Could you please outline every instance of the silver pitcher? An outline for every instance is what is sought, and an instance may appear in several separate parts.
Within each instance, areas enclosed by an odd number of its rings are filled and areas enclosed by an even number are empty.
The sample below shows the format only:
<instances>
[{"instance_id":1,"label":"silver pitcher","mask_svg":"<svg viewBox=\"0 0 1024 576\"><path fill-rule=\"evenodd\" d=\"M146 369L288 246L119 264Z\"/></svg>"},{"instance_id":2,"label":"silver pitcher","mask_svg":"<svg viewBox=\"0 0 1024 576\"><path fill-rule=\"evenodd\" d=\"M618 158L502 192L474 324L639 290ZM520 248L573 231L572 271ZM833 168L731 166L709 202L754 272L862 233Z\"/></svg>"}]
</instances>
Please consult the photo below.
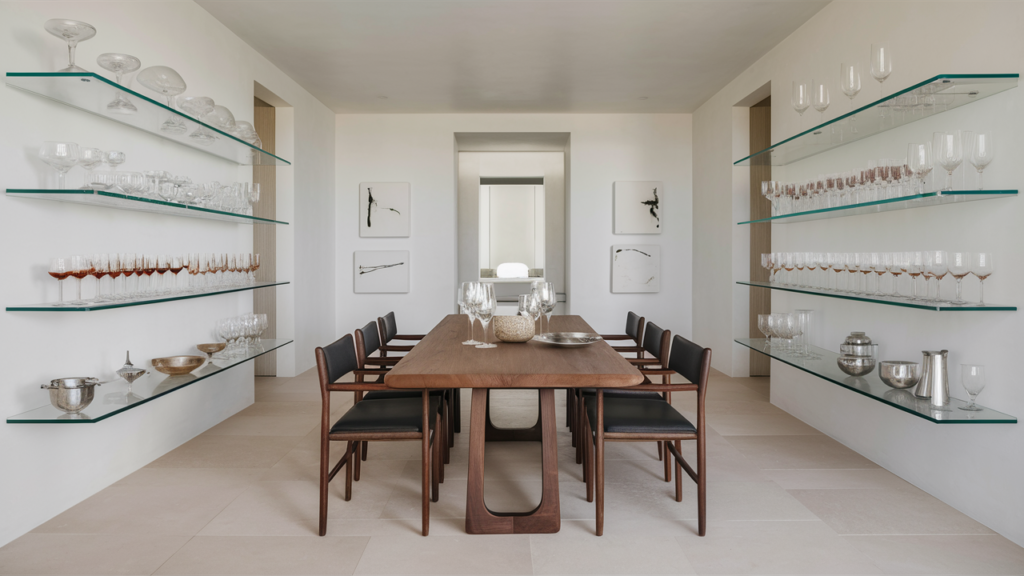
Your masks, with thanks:
<instances>
[{"instance_id":1,"label":"silver pitcher","mask_svg":"<svg viewBox=\"0 0 1024 576\"><path fill-rule=\"evenodd\" d=\"M949 404L949 393L947 363L948 353L947 349L939 351L923 351L923 367L921 379L914 391L916 397L929 399L932 406L945 406Z\"/></svg>"}]
</instances>

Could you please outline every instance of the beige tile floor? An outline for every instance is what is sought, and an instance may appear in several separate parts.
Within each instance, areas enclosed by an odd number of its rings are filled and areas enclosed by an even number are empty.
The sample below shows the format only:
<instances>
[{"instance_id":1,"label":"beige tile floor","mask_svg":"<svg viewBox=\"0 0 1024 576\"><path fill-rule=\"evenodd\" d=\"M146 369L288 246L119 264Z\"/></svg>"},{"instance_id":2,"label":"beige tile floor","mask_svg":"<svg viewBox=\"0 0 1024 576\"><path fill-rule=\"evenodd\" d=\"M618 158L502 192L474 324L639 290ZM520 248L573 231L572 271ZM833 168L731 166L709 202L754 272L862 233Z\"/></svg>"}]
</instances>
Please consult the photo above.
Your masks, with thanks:
<instances>
[{"instance_id":1,"label":"beige tile floor","mask_svg":"<svg viewBox=\"0 0 1024 576\"><path fill-rule=\"evenodd\" d=\"M351 502L341 500L341 481L332 486L327 537L316 536L319 391L314 371L289 379L258 379L254 405L0 549L0 574L1024 574L1024 550L768 403L767 379L733 379L714 373L709 390L709 535L696 537L695 487L684 483L684 503L674 503L672 485L664 482L653 444L610 444L608 450L605 536L594 536L594 505L586 503L580 468L575 464L566 431L560 433L561 532L553 535L470 536L463 531L468 434L459 435L438 503L432 505L431 536L419 536L419 443L374 443ZM539 499L539 444L507 443L488 447L486 473L487 501L494 510L529 510ZM535 392L495 393L495 418L502 426L528 425L537 413ZM676 406L692 416L693 400L677 393ZM469 395L465 393L463 407L468 422ZM337 411L347 408L339 393Z\"/></svg>"}]
</instances>

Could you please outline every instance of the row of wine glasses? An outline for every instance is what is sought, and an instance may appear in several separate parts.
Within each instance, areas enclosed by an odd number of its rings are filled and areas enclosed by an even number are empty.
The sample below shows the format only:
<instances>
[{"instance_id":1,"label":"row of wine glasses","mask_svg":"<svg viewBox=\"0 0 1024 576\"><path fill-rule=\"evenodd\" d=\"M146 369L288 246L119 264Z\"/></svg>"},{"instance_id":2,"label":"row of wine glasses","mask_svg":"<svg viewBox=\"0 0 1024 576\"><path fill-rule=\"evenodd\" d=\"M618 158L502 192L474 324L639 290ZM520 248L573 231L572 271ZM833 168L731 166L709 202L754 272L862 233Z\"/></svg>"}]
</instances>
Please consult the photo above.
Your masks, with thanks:
<instances>
[{"instance_id":1,"label":"row of wine glasses","mask_svg":"<svg viewBox=\"0 0 1024 576\"><path fill-rule=\"evenodd\" d=\"M761 255L761 264L769 273L771 283L838 293L848 293L875 298L939 304L968 305L962 296L962 280L971 273L980 280L980 306L984 306L984 281L994 273L995 267L993 255L987 252L914 251L910 252L833 253L807 252L766 253ZM941 280L948 275L956 279L956 294L954 300L941 299ZM899 293L898 280L903 274L910 278L911 292L909 298ZM918 294L917 280L924 277L926 291L923 296ZM882 284L886 274L891 277L890 289L883 291ZM833 288L829 272L835 272L835 287ZM869 279L875 277L874 290L869 289ZM933 297L931 288L933 279L935 288ZM844 287L840 287L841 280L845 280Z\"/></svg>"},{"instance_id":2,"label":"row of wine glasses","mask_svg":"<svg viewBox=\"0 0 1024 576\"><path fill-rule=\"evenodd\" d=\"M534 281L531 286L531 293L519 295L518 300L518 314L531 319L535 322L541 321L536 333L546 333L550 331L550 317L557 304L557 296L555 292L553 283L542 281Z\"/></svg>"},{"instance_id":3,"label":"row of wine glasses","mask_svg":"<svg viewBox=\"0 0 1024 576\"><path fill-rule=\"evenodd\" d=\"M799 310L788 313L758 314L758 329L766 338L773 351L787 352L798 358L818 358L819 356L810 351L807 341L807 337L809 332L813 311L809 310Z\"/></svg>"},{"instance_id":4,"label":"row of wine glasses","mask_svg":"<svg viewBox=\"0 0 1024 576\"><path fill-rule=\"evenodd\" d=\"M161 95L166 99L167 107L174 111L176 101L180 109L194 118L211 125L258 148L262 148L262 143L251 123L236 120L230 110L223 106L216 105L213 99L205 96L181 96L187 89L186 83L178 72L168 66L152 66L139 71L136 78L141 85ZM78 43L90 39L96 35L97 29L88 23L67 19L50 19L43 26L51 34L66 41L68 45L69 66L58 71L80 73L89 72L75 64L75 54ZM114 73L117 84L126 88L130 85L130 74L141 68L141 60L135 56L119 53L103 53L97 59L97 64L103 68ZM118 89L113 100L106 106L109 112L120 114L135 114L138 108ZM160 130L168 134L183 135L189 130L180 114L174 112L161 125ZM188 137L200 145L211 145L220 137L215 133L199 125Z\"/></svg>"},{"instance_id":5,"label":"row of wine glasses","mask_svg":"<svg viewBox=\"0 0 1024 576\"><path fill-rule=\"evenodd\" d=\"M216 335L227 343L225 349L219 353L222 357L227 358L246 356L252 350L261 350L260 338L268 326L268 319L266 314L259 314L249 313L238 316L218 320L215 327Z\"/></svg>"},{"instance_id":6,"label":"row of wine glasses","mask_svg":"<svg viewBox=\"0 0 1024 576\"><path fill-rule=\"evenodd\" d=\"M933 155L933 163L948 173L943 191L953 190L953 172L966 160L977 170L977 190L983 189L983 171L993 161L995 154L994 142L991 133L985 132L974 133L970 131L957 130L952 132L934 132L931 143L917 144L910 144L908 150L908 158L911 164L928 164L929 155Z\"/></svg>"},{"instance_id":7,"label":"row of wine glasses","mask_svg":"<svg viewBox=\"0 0 1024 576\"><path fill-rule=\"evenodd\" d=\"M488 343L487 328L497 309L497 301L495 296L493 283L485 282L463 282L458 290L457 297L462 312L468 315L470 328L469 339L463 342L464 345L473 345L477 348L483 349L496 347L495 343ZM475 340L473 332L474 326L474 320L480 320L483 328L483 342Z\"/></svg>"},{"instance_id":8,"label":"row of wine glasses","mask_svg":"<svg viewBox=\"0 0 1024 576\"><path fill-rule=\"evenodd\" d=\"M66 182L66 176L69 171L76 166L82 167L87 173L103 164L109 166L111 172L126 161L126 156L123 152L114 150L106 151L90 147L80 147L77 143L49 141L42 144L39 151L39 158L46 164L55 170L58 175L58 189L67 189Z\"/></svg>"},{"instance_id":9,"label":"row of wine glasses","mask_svg":"<svg viewBox=\"0 0 1024 576\"><path fill-rule=\"evenodd\" d=\"M48 273L58 281L58 301L54 306L76 306L97 302L118 302L137 301L170 296L216 291L232 287L249 285L255 282L254 272L260 267L260 254L194 253L178 255L162 255L127 253L99 253L91 256L52 257ZM76 300L65 303L63 293L63 280L70 277L76 280ZM82 298L82 280L90 276L96 279L93 298L87 301ZM188 272L182 281L180 274L183 270ZM109 276L110 282L103 282Z\"/></svg>"},{"instance_id":10,"label":"row of wine glasses","mask_svg":"<svg viewBox=\"0 0 1024 576\"><path fill-rule=\"evenodd\" d=\"M821 115L822 120L825 110L830 106L830 81L824 78L816 78L809 83L801 81L794 81L791 99L791 104L802 119L804 111L813 106ZM870 62L870 72L873 78L879 82L880 87L892 72L891 52L887 42L879 42L871 45ZM861 89L861 73L860 66L855 63L841 63L840 68L840 86L842 91L850 100L852 110L854 106L854 100Z\"/></svg>"}]
</instances>

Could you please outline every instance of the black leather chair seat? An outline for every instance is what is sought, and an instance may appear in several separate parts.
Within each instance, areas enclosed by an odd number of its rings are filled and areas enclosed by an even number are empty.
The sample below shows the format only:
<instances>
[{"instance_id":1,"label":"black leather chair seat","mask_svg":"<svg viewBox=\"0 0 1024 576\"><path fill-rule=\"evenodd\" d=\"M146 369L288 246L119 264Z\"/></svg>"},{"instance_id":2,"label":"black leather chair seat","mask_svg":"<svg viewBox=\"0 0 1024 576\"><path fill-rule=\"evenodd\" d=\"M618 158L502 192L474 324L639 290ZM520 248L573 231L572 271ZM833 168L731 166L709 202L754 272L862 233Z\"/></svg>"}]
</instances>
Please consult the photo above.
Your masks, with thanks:
<instances>
[{"instance_id":1,"label":"black leather chair seat","mask_svg":"<svg viewBox=\"0 0 1024 576\"><path fill-rule=\"evenodd\" d=\"M606 433L696 433L696 427L665 400L654 400L627 398L606 398L604 402L604 425ZM585 399L587 413L592 427L597 428L597 397L589 397Z\"/></svg>"},{"instance_id":2,"label":"black leather chair seat","mask_svg":"<svg viewBox=\"0 0 1024 576\"><path fill-rule=\"evenodd\" d=\"M420 399L423 393L419 390L411 390L375 390L364 393L363 401L387 399L408 398L415 398ZM432 398L441 396L446 392L443 390L433 390L429 392Z\"/></svg>"},{"instance_id":3,"label":"black leather chair seat","mask_svg":"<svg viewBox=\"0 0 1024 576\"><path fill-rule=\"evenodd\" d=\"M634 390L611 388L604 389L604 398L632 398L654 400L664 400L663 396L658 392L638 390ZM581 390L584 395L592 397L596 395L596 389L592 388L583 388Z\"/></svg>"},{"instance_id":4,"label":"black leather chair seat","mask_svg":"<svg viewBox=\"0 0 1024 576\"><path fill-rule=\"evenodd\" d=\"M399 398L384 400L361 401L348 410L331 428L330 433L409 432L422 432L422 400L419 396L415 398ZM430 398L430 414L435 414L439 408L438 399ZM429 420L432 429L434 421L432 416Z\"/></svg>"}]
</instances>

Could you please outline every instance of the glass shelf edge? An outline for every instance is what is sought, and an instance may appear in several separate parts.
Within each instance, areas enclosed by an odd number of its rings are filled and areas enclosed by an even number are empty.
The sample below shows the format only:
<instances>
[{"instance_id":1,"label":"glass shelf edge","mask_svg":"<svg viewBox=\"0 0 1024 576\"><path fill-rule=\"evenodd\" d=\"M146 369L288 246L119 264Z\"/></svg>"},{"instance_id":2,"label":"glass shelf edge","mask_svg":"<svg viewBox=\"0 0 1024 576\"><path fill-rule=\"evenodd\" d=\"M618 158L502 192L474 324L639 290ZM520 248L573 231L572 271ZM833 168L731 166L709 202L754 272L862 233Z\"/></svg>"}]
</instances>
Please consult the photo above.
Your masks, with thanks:
<instances>
[{"instance_id":1,"label":"glass shelf edge","mask_svg":"<svg viewBox=\"0 0 1024 576\"><path fill-rule=\"evenodd\" d=\"M165 391L160 394L146 398L140 401L95 418L85 419L68 419L64 420L50 419L32 419L28 418L18 419L23 415L48 406L43 406L6 419L7 424L90 424L100 422L108 418L145 404L149 402L231 369L294 342L294 339L274 344L271 348L266 348L257 354L241 359L236 362L217 371L202 375L191 381Z\"/></svg>"},{"instance_id":2,"label":"glass shelf edge","mask_svg":"<svg viewBox=\"0 0 1024 576\"><path fill-rule=\"evenodd\" d=\"M737 225L742 225L762 223L783 223L813 221L827 219L827 217L815 218L805 218L814 215L836 215L836 217L852 216L950 204L969 201L990 200L1016 197L1020 191L1016 190L955 190L957 191L934 192L878 201L874 201L839 207L818 209L747 221L738 222ZM923 202L914 205L894 207L888 210L881 207L891 206L903 202L915 202L944 197L950 197L963 198L947 202L927 203ZM881 208L875 211L843 214L847 210L851 211L871 207Z\"/></svg>"},{"instance_id":3,"label":"glass shelf edge","mask_svg":"<svg viewBox=\"0 0 1024 576\"><path fill-rule=\"evenodd\" d=\"M765 149L749 155L733 162L733 167L750 166L749 162L778 148L783 145L808 135L812 136L823 128L835 125L842 121L861 113L877 107L886 102L891 101L902 95L942 79L959 80L1019 80L1019 74L1010 73L1008 74L941 74L915 84L832 119L774 144ZM859 138L845 143L840 143L807 156L790 161L771 165L776 166L784 166L797 161L805 159L816 154L837 148L849 143L859 141ZM878 134L887 130L882 130L868 136ZM912 123L916 120L899 125L901 126ZM1006 89L1016 88L1016 84L1007 88ZM932 114L938 114L944 111Z\"/></svg>"},{"instance_id":4,"label":"glass shelf edge","mask_svg":"<svg viewBox=\"0 0 1024 576\"><path fill-rule=\"evenodd\" d=\"M265 288L291 284L286 282L276 282L262 283L212 292L206 292L198 294L189 294L149 300L126 302L102 303L91 303L91 305L74 307L70 306L55 306L51 303L47 303L13 306L6 307L6 312L90 312L123 308L177 301Z\"/></svg>"},{"instance_id":5,"label":"glass shelf edge","mask_svg":"<svg viewBox=\"0 0 1024 576\"><path fill-rule=\"evenodd\" d=\"M253 223L289 225L287 222L241 214L153 199L137 197L102 190L84 189L7 189L5 193L13 197L36 199L62 200L61 195L89 197L96 196L115 199L120 201L137 203L141 206L153 205L181 211L181 213L167 212L159 212L137 209L129 205L122 206L118 205L112 206L98 204L94 206L141 212L154 213L226 222L231 222L249 224ZM224 218L212 218L192 215L197 212L216 215ZM90 202L73 202L89 206Z\"/></svg>"},{"instance_id":6,"label":"glass shelf edge","mask_svg":"<svg viewBox=\"0 0 1024 576\"><path fill-rule=\"evenodd\" d=\"M888 400L881 398L852 386L837 382L826 376L813 371L807 367L797 364L777 355L766 352L763 348L765 339L734 339L734 342L766 356L779 361L820 379L888 406L936 424L1017 424L1017 417L988 408L983 407L984 409L1004 417L999 419L988 418L983 420L975 420L962 418L949 420L939 420ZM821 351L830 356L837 356L836 353L813 346L808 346L817 353ZM761 347L753 345L754 341L763 345Z\"/></svg>"},{"instance_id":7,"label":"glass shelf edge","mask_svg":"<svg viewBox=\"0 0 1024 576\"><path fill-rule=\"evenodd\" d=\"M989 305L982 307L969 305L965 306L955 306L949 305L943 306L919 304L907 302L868 298L854 295L840 294L835 294L824 292L758 282L737 281L736 284L746 286L804 294L846 300L894 306L915 309L940 312L984 312L1017 311L1017 306Z\"/></svg>"},{"instance_id":8,"label":"glass shelf edge","mask_svg":"<svg viewBox=\"0 0 1024 576\"><path fill-rule=\"evenodd\" d=\"M81 73L63 72L6 72L6 78L33 78L44 77L67 78L86 78L98 80L117 90L124 92L129 95L143 100L152 105L191 121L252 150L281 162L286 166L292 166L291 162L259 148L215 127L183 113L129 88L120 85L96 73L90 72ZM38 95L90 113L116 121L116 119L75 105L52 97L8 81L7 85L17 89ZM147 130L134 126L139 129L169 140L185 145L184 143ZM193 149L204 151L202 147L188 146ZM214 153L207 152L214 156L224 158ZM230 160L242 165L248 165L234 160Z\"/></svg>"}]
</instances>

